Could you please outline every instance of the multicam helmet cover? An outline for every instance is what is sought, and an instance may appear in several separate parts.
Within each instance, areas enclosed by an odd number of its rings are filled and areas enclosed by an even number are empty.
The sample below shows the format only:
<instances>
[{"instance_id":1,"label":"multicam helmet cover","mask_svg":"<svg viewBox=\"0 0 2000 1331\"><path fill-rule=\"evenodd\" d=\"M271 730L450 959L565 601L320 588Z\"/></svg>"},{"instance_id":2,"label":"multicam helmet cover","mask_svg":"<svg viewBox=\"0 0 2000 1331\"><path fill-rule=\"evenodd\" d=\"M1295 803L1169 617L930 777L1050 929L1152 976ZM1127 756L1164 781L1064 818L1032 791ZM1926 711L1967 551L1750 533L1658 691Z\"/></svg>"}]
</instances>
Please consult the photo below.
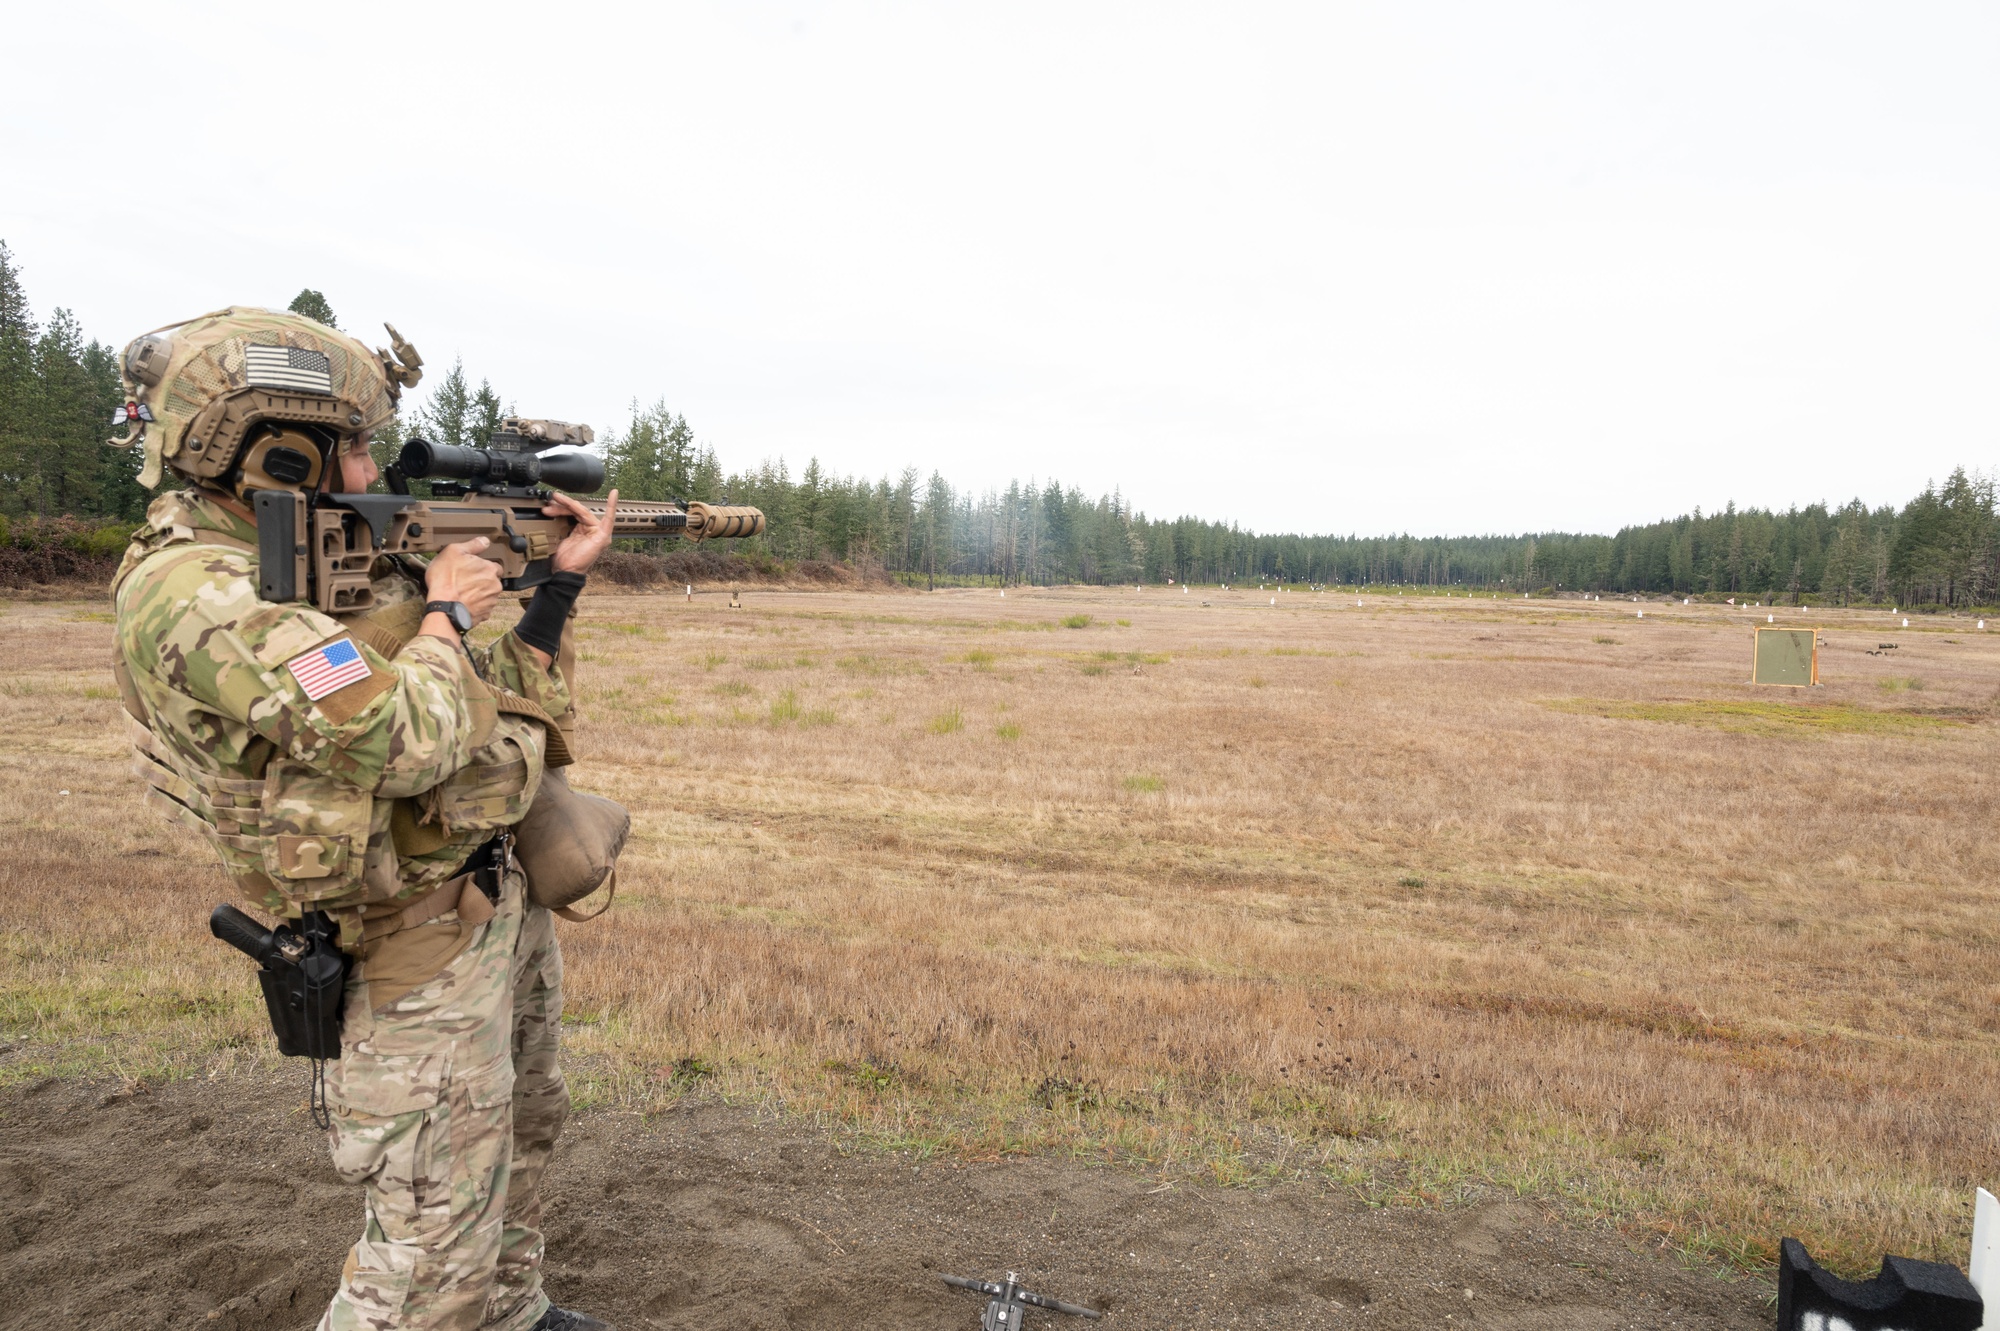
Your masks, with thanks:
<instances>
[{"instance_id":1,"label":"multicam helmet cover","mask_svg":"<svg viewBox=\"0 0 2000 1331\"><path fill-rule=\"evenodd\" d=\"M231 307L152 332L130 343L121 359L126 399L112 423L127 425L127 434L111 444L145 449L141 484L155 488L166 468L187 479L227 485L242 461L244 446L261 425L307 427L333 439L377 429L393 417L402 389L420 381L422 357L387 324L394 350L372 351L348 335L297 314L252 307Z\"/></svg>"}]
</instances>

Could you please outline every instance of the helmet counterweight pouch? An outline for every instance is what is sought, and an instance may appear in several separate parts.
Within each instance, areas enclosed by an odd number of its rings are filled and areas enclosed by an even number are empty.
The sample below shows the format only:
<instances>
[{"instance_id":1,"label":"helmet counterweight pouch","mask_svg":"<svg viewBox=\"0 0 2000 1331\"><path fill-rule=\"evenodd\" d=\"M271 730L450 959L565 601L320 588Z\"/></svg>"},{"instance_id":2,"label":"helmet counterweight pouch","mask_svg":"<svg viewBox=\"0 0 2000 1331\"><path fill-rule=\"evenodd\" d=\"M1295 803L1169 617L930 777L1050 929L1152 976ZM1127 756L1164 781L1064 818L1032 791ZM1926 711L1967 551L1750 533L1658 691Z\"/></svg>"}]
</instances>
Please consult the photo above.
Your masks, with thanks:
<instances>
[{"instance_id":1,"label":"helmet counterweight pouch","mask_svg":"<svg viewBox=\"0 0 2000 1331\"><path fill-rule=\"evenodd\" d=\"M607 882L615 893L615 863L631 830L630 812L613 800L572 790L561 768L546 770L526 816L515 828L516 854L526 878L528 899L572 921L592 919L610 906L609 896L603 908L586 916L571 908Z\"/></svg>"}]
</instances>

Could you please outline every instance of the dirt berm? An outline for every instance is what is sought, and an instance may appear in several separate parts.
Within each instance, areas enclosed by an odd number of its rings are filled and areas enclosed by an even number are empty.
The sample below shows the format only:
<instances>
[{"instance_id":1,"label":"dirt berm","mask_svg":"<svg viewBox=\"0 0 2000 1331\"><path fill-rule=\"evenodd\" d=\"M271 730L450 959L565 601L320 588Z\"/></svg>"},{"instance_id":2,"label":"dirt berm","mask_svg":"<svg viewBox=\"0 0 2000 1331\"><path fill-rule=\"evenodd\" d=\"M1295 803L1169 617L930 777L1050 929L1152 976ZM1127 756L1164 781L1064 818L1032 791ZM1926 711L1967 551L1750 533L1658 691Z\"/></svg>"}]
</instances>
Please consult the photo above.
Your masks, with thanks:
<instances>
[{"instance_id":1,"label":"dirt berm","mask_svg":"<svg viewBox=\"0 0 2000 1331\"><path fill-rule=\"evenodd\" d=\"M1102 1327L1509 1328L1539 1331L1766 1327L1765 1281L1725 1280L1631 1251L1617 1236L1564 1226L1517 1201L1464 1209L1370 1209L1339 1193L1304 1184L1235 1189L1174 1186L1125 1170L1040 1159L965 1164L843 1148L804 1125L710 1104L647 1117L605 1112L579 1114L566 1135L550 1177L548 1280L556 1299L637 1328L877 1327L972 1331L980 1303L938 1281L939 1272L993 1276L1015 1268L1030 1287L1107 1311ZM315 1322L361 1219L358 1193L332 1178L322 1142L305 1119L297 1068L265 1078L174 1083L134 1092L103 1083L52 1080L0 1092L0 1327L304 1329ZM1084 1323L1037 1313L1029 1326Z\"/></svg>"}]
</instances>

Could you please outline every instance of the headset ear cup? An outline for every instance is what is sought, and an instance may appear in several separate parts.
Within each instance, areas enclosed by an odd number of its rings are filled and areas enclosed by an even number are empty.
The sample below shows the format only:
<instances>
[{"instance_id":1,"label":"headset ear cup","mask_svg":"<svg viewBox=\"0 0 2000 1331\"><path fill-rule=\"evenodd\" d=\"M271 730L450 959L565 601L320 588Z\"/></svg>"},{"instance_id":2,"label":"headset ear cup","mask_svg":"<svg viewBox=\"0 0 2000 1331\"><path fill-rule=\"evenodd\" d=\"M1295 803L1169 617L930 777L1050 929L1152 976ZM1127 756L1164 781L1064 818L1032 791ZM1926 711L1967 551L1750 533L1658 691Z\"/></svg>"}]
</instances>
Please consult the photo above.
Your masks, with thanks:
<instances>
[{"instance_id":1,"label":"headset ear cup","mask_svg":"<svg viewBox=\"0 0 2000 1331\"><path fill-rule=\"evenodd\" d=\"M288 426L270 428L248 446L239 465L235 488L239 496L247 497L250 491L266 489L313 490L317 487L327 465L328 447L315 431Z\"/></svg>"}]
</instances>

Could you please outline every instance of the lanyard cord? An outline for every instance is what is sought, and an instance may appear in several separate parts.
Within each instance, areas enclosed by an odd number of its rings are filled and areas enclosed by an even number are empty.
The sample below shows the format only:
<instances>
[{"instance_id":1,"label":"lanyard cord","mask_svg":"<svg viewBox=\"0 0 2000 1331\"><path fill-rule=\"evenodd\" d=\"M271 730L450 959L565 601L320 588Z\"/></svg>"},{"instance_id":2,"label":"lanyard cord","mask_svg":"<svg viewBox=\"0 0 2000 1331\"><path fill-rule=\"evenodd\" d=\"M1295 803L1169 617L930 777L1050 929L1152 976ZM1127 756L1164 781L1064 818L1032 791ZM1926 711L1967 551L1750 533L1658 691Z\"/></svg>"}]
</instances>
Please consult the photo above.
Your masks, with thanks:
<instances>
[{"instance_id":1,"label":"lanyard cord","mask_svg":"<svg viewBox=\"0 0 2000 1331\"><path fill-rule=\"evenodd\" d=\"M310 1058L309 1111L311 1120L318 1129L325 1130L330 1127L330 1109L328 1105L325 1072L326 1060L322 1058Z\"/></svg>"}]
</instances>

